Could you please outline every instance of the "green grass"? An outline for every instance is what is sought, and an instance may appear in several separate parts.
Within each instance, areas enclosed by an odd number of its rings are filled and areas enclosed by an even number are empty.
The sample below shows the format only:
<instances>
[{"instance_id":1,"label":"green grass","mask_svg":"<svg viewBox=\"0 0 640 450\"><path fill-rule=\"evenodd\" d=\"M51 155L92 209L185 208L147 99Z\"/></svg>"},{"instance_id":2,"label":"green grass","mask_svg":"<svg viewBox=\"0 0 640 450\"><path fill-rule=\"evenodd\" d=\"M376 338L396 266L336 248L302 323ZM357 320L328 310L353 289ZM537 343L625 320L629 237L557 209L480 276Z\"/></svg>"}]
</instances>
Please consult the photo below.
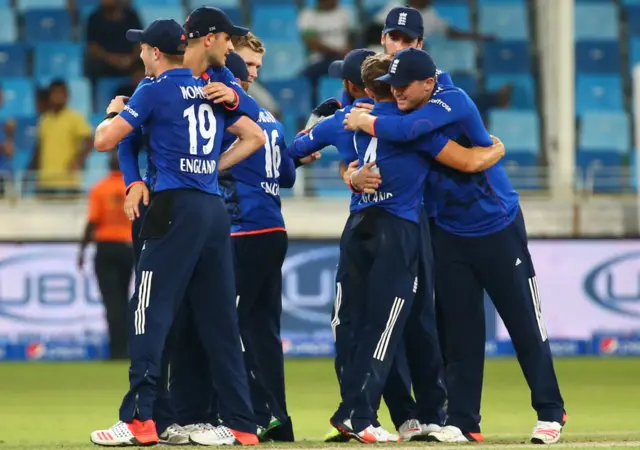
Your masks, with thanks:
<instances>
[{"instance_id":1,"label":"green grass","mask_svg":"<svg viewBox=\"0 0 640 450\"><path fill-rule=\"evenodd\" d=\"M87 441L92 430L111 426L117 419L117 410L127 385L127 365L104 362L100 363L8 363L0 365L0 450L29 449L86 449L95 448ZM622 445L619 441L640 441L640 359L561 359L555 362L569 417L563 440L569 442L598 442ZM487 441L502 446L524 442L536 419L531 407L528 390L516 360L488 360L486 367L482 412L482 429ZM288 448L320 446L319 441L329 428L328 419L338 405L338 392L331 361L323 359L287 360L287 390L290 412L293 417L297 439L307 441ZM380 411L383 424L392 427L385 407Z\"/></svg>"}]
</instances>

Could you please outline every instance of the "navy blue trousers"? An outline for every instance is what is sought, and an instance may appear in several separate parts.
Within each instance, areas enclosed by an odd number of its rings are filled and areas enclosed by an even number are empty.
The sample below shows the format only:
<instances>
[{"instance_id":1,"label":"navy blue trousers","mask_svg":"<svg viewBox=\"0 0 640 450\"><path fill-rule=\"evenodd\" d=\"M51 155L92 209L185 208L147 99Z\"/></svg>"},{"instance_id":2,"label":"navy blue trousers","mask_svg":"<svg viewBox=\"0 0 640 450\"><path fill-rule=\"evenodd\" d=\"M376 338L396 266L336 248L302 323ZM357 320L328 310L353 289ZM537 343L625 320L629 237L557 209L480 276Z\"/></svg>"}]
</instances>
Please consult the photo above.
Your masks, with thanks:
<instances>
[{"instance_id":1,"label":"navy blue trousers","mask_svg":"<svg viewBox=\"0 0 640 450\"><path fill-rule=\"evenodd\" d=\"M505 228L490 235L472 237L458 236L436 227L435 252L436 290L443 321L443 332L445 336L446 382L448 393L447 424L456 426L467 432L479 432L481 398L486 338L483 299L483 289L487 291L511 336L523 373L531 391L531 401L539 420L563 422L564 404L555 374L549 343L542 319L534 267L529 252L523 215L520 211L515 220Z\"/></svg>"},{"instance_id":2,"label":"navy blue trousers","mask_svg":"<svg viewBox=\"0 0 640 450\"><path fill-rule=\"evenodd\" d=\"M361 212L353 214L344 236L342 246L347 272L345 283L348 287L350 316L352 320L354 346L348 360L342 369L341 385L342 401L338 409L331 419L333 424L351 418L354 430L359 431L374 423L378 399L382 393L398 347L402 341L404 328L415 293L419 257L420 233L418 224L397 217L376 206Z\"/></svg>"},{"instance_id":3,"label":"navy blue trousers","mask_svg":"<svg viewBox=\"0 0 640 450\"><path fill-rule=\"evenodd\" d=\"M353 214L347 222L340 241L340 253L336 276L336 295L333 307L331 324L335 343L335 355L334 364L342 399L344 394L342 380L342 374L346 365L354 351L353 330L352 324L353 320L350 315L350 305L349 298L353 295L344 290L355 286L347 281L348 271L348 265L345 260L344 244L348 238ZM403 342L401 343L391 367L382 395L389 411L392 421L397 429L407 420L415 417L416 405L411 393L411 377ZM372 423L376 426L380 425L377 419L377 412L380 405L381 397L374 401L375 418Z\"/></svg>"},{"instance_id":4,"label":"navy blue trousers","mask_svg":"<svg viewBox=\"0 0 640 450\"><path fill-rule=\"evenodd\" d=\"M162 369L161 358L169 332L180 307L185 300L191 306L194 323L209 360L213 384L219 389L219 413L223 422L233 429L255 433L256 427L250 399L241 347L235 302L235 289L228 216L221 198L193 190L174 190L154 194L142 226L141 236L145 241L138 264L136 293L131 305L133 311L130 332L130 346L131 365L129 373L130 387L120 408L120 420L129 421L135 418L147 420L152 418L158 390L158 383Z\"/></svg>"}]
</instances>

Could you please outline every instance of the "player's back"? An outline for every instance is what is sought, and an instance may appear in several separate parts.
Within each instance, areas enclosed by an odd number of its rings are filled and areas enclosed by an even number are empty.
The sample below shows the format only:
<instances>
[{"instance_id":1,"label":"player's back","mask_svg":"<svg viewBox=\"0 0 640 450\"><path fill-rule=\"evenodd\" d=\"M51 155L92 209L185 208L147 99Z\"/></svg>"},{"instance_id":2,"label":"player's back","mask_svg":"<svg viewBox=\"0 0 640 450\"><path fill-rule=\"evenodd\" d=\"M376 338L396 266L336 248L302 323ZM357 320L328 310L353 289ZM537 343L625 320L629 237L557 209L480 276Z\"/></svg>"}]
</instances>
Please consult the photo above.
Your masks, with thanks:
<instances>
[{"instance_id":1,"label":"player's back","mask_svg":"<svg viewBox=\"0 0 640 450\"><path fill-rule=\"evenodd\" d=\"M281 211L280 187L292 187L295 180L295 168L292 161L287 152L287 148L284 140L284 127L267 109L261 108L257 123L262 129L267 143L246 159L220 174L220 185L232 223L231 233L244 233L285 227ZM235 136L226 133L225 144L230 145L235 141Z\"/></svg>"},{"instance_id":2,"label":"player's back","mask_svg":"<svg viewBox=\"0 0 640 450\"><path fill-rule=\"evenodd\" d=\"M464 173L438 163L434 162L429 178L429 186L434 187L437 206L437 224L446 230L459 234L483 234L499 230L511 222L518 210L518 195L511 185L503 165L499 163L482 172L476 173ZM453 86L440 86L429 102L441 106L445 114L453 108L465 108L465 112L459 121L438 129L439 132L463 146L469 148L473 146L492 146L492 140L483 123L482 118L475 104L464 91Z\"/></svg>"},{"instance_id":3,"label":"player's back","mask_svg":"<svg viewBox=\"0 0 640 450\"><path fill-rule=\"evenodd\" d=\"M156 192L169 189L185 188L196 189L213 194L219 194L217 178L217 161L219 157L224 129L228 126L225 110L222 106L212 104L204 96L200 82L192 76L190 69L172 69L164 73L152 82L140 87L131 99L125 110L133 120L138 120L149 136L149 156L155 172L155 180L151 187Z\"/></svg>"},{"instance_id":4,"label":"player's back","mask_svg":"<svg viewBox=\"0 0 640 450\"><path fill-rule=\"evenodd\" d=\"M359 132L355 134L356 148L361 165L369 162L375 161L382 177L382 183L374 194L362 194L360 201L354 208L355 212L374 205L380 207L397 216L418 223L419 211L422 206L422 195L426 179L430 166L429 160L425 155L411 149L412 143L399 144L382 141L363 132ZM373 115L402 115L395 102L377 102L372 112Z\"/></svg>"}]
</instances>

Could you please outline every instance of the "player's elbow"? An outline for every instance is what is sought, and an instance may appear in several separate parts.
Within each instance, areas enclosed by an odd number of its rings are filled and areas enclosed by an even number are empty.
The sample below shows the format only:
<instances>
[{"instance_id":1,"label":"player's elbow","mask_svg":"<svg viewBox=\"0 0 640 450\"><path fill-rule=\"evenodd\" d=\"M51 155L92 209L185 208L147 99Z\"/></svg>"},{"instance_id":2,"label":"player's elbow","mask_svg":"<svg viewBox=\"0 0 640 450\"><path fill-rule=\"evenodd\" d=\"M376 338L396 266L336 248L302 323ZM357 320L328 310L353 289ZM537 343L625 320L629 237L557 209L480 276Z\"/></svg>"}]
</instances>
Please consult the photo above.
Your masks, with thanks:
<instances>
[{"instance_id":1,"label":"player's elbow","mask_svg":"<svg viewBox=\"0 0 640 450\"><path fill-rule=\"evenodd\" d=\"M94 141L94 148L99 152L106 152L111 150L115 148L117 144L114 140L109 138L103 134L96 134Z\"/></svg>"}]
</instances>

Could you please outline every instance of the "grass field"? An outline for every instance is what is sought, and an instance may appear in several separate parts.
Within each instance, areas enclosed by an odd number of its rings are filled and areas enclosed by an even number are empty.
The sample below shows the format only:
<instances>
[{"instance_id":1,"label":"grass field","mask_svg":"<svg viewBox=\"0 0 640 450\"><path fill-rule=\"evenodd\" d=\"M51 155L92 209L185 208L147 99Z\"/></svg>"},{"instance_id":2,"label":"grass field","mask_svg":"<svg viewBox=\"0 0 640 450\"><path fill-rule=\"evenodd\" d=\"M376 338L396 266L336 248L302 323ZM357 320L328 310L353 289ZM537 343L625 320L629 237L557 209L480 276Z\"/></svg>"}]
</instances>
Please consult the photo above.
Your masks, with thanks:
<instances>
[{"instance_id":1,"label":"grass field","mask_svg":"<svg viewBox=\"0 0 640 450\"><path fill-rule=\"evenodd\" d=\"M6 363L0 365L0 450L29 449L95 449L89 442L89 434L92 430L111 426L117 419L117 410L127 383L127 368L123 363ZM623 447L640 449L640 359L559 359L556 365L569 417L561 447L582 448L592 447L603 448ZM482 427L487 442L480 447L517 448L537 447L523 444L535 423L535 415L530 406L528 390L515 360L489 360L486 368ZM330 360L322 359L287 361L288 400L298 442L291 445L264 445L271 448L339 447L321 445L320 440L329 427L328 420L338 402L338 393ZM391 428L386 409L382 407L381 416L383 424Z\"/></svg>"}]
</instances>

